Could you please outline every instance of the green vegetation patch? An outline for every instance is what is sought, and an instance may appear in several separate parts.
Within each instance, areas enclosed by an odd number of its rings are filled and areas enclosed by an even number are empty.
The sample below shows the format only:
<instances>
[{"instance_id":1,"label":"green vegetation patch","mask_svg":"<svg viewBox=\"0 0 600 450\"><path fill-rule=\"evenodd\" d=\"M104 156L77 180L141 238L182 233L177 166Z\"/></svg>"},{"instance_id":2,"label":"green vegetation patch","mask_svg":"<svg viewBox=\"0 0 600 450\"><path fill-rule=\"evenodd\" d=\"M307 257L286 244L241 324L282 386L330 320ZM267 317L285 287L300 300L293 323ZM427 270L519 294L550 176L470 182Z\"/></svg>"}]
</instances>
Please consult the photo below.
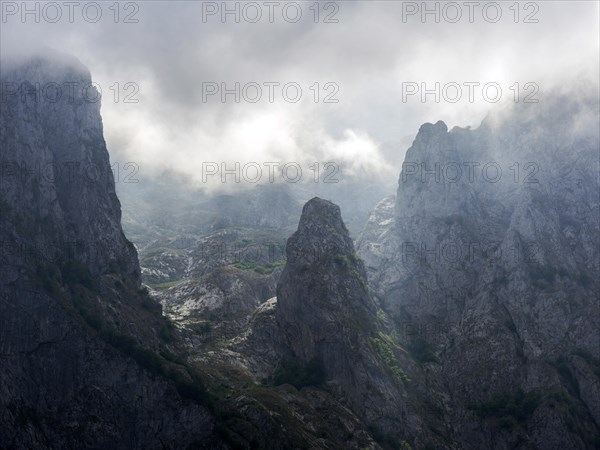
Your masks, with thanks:
<instances>
[{"instance_id":1,"label":"green vegetation patch","mask_svg":"<svg viewBox=\"0 0 600 450\"><path fill-rule=\"evenodd\" d=\"M358 269L360 263L360 259L354 251L352 254L348 255L338 254L334 256L333 261L337 264L350 271L353 276L357 279L365 291L369 291L369 287L367 282L363 276L360 273Z\"/></svg>"},{"instance_id":2,"label":"green vegetation patch","mask_svg":"<svg viewBox=\"0 0 600 450\"><path fill-rule=\"evenodd\" d=\"M236 262L232 265L239 269L244 270L253 271L259 274L264 275L271 274L276 268L285 266L285 261L281 260L279 261L271 262L264 266L259 264L243 262Z\"/></svg>"},{"instance_id":3,"label":"green vegetation patch","mask_svg":"<svg viewBox=\"0 0 600 450\"><path fill-rule=\"evenodd\" d=\"M159 283L151 286L156 290L163 291L175 286L181 283L186 280L176 280L174 281Z\"/></svg>"},{"instance_id":4,"label":"green vegetation patch","mask_svg":"<svg viewBox=\"0 0 600 450\"><path fill-rule=\"evenodd\" d=\"M348 268L355 267L360 261L360 257L354 252L349 255L338 254L334 256L334 261L344 267Z\"/></svg>"},{"instance_id":5,"label":"green vegetation patch","mask_svg":"<svg viewBox=\"0 0 600 450\"><path fill-rule=\"evenodd\" d=\"M407 381L406 375L399 364L394 352L393 348L396 347L391 338L383 333L379 333L378 337L371 337L370 342L380 358L398 381Z\"/></svg>"}]
</instances>

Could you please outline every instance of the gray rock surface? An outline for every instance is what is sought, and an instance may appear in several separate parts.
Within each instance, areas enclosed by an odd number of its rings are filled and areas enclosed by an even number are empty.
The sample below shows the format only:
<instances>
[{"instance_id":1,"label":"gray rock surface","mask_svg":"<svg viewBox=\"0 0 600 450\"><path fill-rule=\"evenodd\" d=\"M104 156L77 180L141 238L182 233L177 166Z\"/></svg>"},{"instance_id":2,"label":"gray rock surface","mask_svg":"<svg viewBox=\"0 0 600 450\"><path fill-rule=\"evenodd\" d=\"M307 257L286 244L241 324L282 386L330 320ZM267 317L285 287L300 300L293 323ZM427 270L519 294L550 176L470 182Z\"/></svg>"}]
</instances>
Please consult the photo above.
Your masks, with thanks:
<instances>
[{"instance_id":1,"label":"gray rock surface","mask_svg":"<svg viewBox=\"0 0 600 450\"><path fill-rule=\"evenodd\" d=\"M120 210L103 135L99 102L87 101L81 88L91 83L90 73L75 59L56 53L50 53L25 61L2 61L0 77L3 88L40 89L52 84L76 83L72 96L64 92L57 102L41 95L4 95L0 108L0 157L3 173L0 183L0 239L3 245L0 282L0 448L185 448L192 445L216 448L212 436L214 418L207 408L196 401L182 397L172 381L150 369L150 353L165 347L162 336L170 335L159 307L140 291L140 272L135 249L125 238L120 225Z\"/></svg>"},{"instance_id":2,"label":"gray rock surface","mask_svg":"<svg viewBox=\"0 0 600 450\"><path fill-rule=\"evenodd\" d=\"M434 368L427 379L436 380L447 400L444 412L452 423L449 437L463 448L593 448L600 442L597 416L600 353L599 256L600 234L598 164L598 104L592 95L580 97L571 92L550 94L543 105L519 105L490 114L478 129L448 129L443 122L423 125L407 153L395 201L386 198L376 208L358 243L358 252L366 264L370 282L383 309L393 317L398 329L412 328L411 334L401 333L407 346L418 341L427 366ZM531 412L517 412L508 405L510 398L517 404L529 394Z\"/></svg>"},{"instance_id":3,"label":"gray rock surface","mask_svg":"<svg viewBox=\"0 0 600 450\"><path fill-rule=\"evenodd\" d=\"M54 53L25 62L2 63L1 85L35 88L36 84L75 82L80 88L56 102L26 94L4 95L0 107L0 242L0 448L298 448L591 449L600 446L600 313L599 309L600 205L598 107L596 99L565 92L548 96L545 103L496 110L476 129L447 128L443 121L422 126L406 156L396 195L377 204L355 248L337 205L317 197L306 203L283 257L246 260L226 251L206 252L215 246L273 242L283 250L281 231L296 220L296 205L286 191L259 189L248 195L221 197L205 204L210 211L197 225L195 215L152 222L141 234L148 277L174 326L163 318L160 305L143 291L136 250L122 234L120 210L102 131L99 103L86 100L80 87L89 85L91 75L77 60ZM199 373L217 404L210 404L198 383ZM135 222L149 212L146 204L131 223Z\"/></svg>"}]
</instances>

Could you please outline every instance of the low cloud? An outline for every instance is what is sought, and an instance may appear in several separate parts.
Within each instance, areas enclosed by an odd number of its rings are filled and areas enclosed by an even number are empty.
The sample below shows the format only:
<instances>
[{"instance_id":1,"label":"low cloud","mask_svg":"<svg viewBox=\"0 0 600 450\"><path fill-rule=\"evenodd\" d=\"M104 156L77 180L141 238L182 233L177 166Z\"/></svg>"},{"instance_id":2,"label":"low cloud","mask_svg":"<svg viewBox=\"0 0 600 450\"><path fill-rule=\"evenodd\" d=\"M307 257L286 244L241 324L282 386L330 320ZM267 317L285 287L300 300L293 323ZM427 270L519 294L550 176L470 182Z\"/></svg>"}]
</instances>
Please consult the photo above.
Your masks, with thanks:
<instances>
[{"instance_id":1,"label":"low cloud","mask_svg":"<svg viewBox=\"0 0 600 450\"><path fill-rule=\"evenodd\" d=\"M76 14L71 24L64 15L59 24L15 15L5 16L1 31L2 57L43 44L76 56L92 71L94 79L103 89L102 117L112 160L134 160L140 166L140 174L153 175L165 170L180 172L202 185L202 163L296 162L305 166L311 162L334 162L343 168L344 177L396 179L401 160L389 156L403 154L406 148L390 149L390 145L403 145L422 123L444 120L449 126L477 126L495 104L477 95L471 103L464 91L456 103L428 94L423 103L420 92L403 100L408 82L431 90L439 83L451 93L450 83L496 83L503 91L499 103L514 101L516 82L522 96L525 83L534 83L538 88L537 97L544 102L544 93L557 86L576 83L582 74L590 79L598 79L598 4L595 2L536 2L538 23L524 23L524 18L533 11L520 4L518 24L508 3L502 3L502 19L494 24L476 12L470 24L464 4L460 23L450 23L429 15L425 24L418 14L402 17L407 7L421 2L338 2L320 4L318 24L309 3L300 3L304 15L296 24L275 15L271 24L262 1L263 17L257 24L242 20L223 23L216 14L202 19L209 2L131 2L137 7L127 10L121 3L118 24L108 3L102 4L102 20L92 24ZM286 101L277 87L275 100L271 103L263 90L263 99L253 104L241 98L239 104L229 95L223 103L217 94L203 99L203 82L225 83L230 90L238 81L242 88L250 83L296 83L302 88L302 98L297 103ZM138 89L132 97L138 103L125 103L125 97ZM127 13L138 23L125 23ZM329 15L338 23L322 23ZM327 94L338 103L324 103ZM209 186L222 187L219 181Z\"/></svg>"}]
</instances>

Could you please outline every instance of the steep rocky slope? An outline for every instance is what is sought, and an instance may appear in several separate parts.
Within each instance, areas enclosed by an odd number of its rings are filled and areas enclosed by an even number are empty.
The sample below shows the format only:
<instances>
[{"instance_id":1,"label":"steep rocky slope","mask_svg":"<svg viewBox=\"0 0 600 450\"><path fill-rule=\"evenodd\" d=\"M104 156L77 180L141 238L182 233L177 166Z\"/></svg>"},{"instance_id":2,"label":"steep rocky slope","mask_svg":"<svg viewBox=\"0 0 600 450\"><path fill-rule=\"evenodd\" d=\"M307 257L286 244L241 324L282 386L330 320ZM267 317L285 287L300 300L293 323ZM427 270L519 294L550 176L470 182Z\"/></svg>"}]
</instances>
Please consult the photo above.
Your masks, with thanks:
<instances>
[{"instance_id":1,"label":"steep rocky slope","mask_svg":"<svg viewBox=\"0 0 600 450\"><path fill-rule=\"evenodd\" d=\"M184 281L165 291L153 294L155 298L162 302L165 312L173 321L191 331L191 339L208 343L215 340L232 338L246 330L255 311L265 300L274 296L277 283L281 269L262 275L250 270L239 269L234 266L223 266L215 269L206 276L199 280Z\"/></svg>"},{"instance_id":2,"label":"steep rocky slope","mask_svg":"<svg viewBox=\"0 0 600 450\"><path fill-rule=\"evenodd\" d=\"M442 412L451 422L449 437L463 448L594 448L600 444L598 407L600 374L599 249L600 239L598 161L598 103L593 93L579 98L576 92L550 94L543 105L520 105L493 113L475 130L455 128L449 132L444 122L423 125L405 158L396 197L383 200L376 208L358 244L359 255L365 260L371 284L383 308L393 317L405 345L418 349L417 355L428 372L428 380L443 381L445 402Z\"/></svg>"},{"instance_id":3,"label":"steep rocky slope","mask_svg":"<svg viewBox=\"0 0 600 450\"><path fill-rule=\"evenodd\" d=\"M382 360L377 353L378 345L385 345L395 362L395 346L379 336L383 328L377 323L376 305L369 294L364 267L354 252L354 247L342 220L339 207L327 201L315 198L304 206L298 229L288 241L287 250L288 259L278 286L276 319L284 334L284 339L292 354L303 365L314 359L322 364L325 377L337 385L342 395L352 406L352 410L372 424L383 422L379 425L389 431L399 424L402 416L402 402L398 385L402 383L402 374L397 363Z\"/></svg>"},{"instance_id":4,"label":"steep rocky slope","mask_svg":"<svg viewBox=\"0 0 600 450\"><path fill-rule=\"evenodd\" d=\"M352 241L342 220L339 206L315 197L304 206L297 231L290 237L286 248L287 260L277 286L277 296L265 302L256 309L248 325L238 336L214 344L208 353L198 353L198 359L206 364L228 364L238 367L256 382L271 388L273 395L282 396L282 386L291 385L299 390L289 390L281 400L291 408L299 403L319 412L318 416L307 419L303 426L314 430L319 422L329 431L320 436L318 448L409 447L409 442L417 446L444 446L444 419L431 416L431 406L440 402L422 381L422 370L406 349L400 345L399 338L385 312L377 307L367 283L365 269L355 253ZM346 411L341 424L331 416L334 411Z\"/></svg>"},{"instance_id":5,"label":"steep rocky slope","mask_svg":"<svg viewBox=\"0 0 600 450\"><path fill-rule=\"evenodd\" d=\"M140 274L136 251L123 235L120 223L120 210L102 131L99 102L91 102L93 88L82 90L92 82L89 72L77 61L56 52L24 61L2 61L0 79L4 90L0 107L0 147L3 175L0 181L0 238L2 249L0 289L0 448L131 448L186 447L194 444L211 446L214 420L206 406L207 398L196 373L172 356L180 349L172 329L160 314L160 308L140 287ZM75 87L70 93L40 95L50 84Z\"/></svg>"},{"instance_id":6,"label":"steep rocky slope","mask_svg":"<svg viewBox=\"0 0 600 450\"><path fill-rule=\"evenodd\" d=\"M0 448L292 448L597 449L600 419L599 204L597 102L584 96L555 94L542 105L525 105L490 115L478 129L448 129L443 122L423 125L407 154L396 195L378 203L355 249L338 206L316 197L305 204L297 228L283 247L287 227L297 222L296 205L284 192L258 190L250 196L216 199L196 230L152 225L152 237L144 241L148 273L171 321L164 319L160 305L142 287L136 251L121 232L120 210L102 131L99 105L78 89L56 102L28 94L3 95L0 107L0 243ZM39 84L74 82L85 87L92 77L76 60L52 53L26 62L2 62L1 87L34 89ZM247 244L274 245L278 254L246 259L222 249Z\"/></svg>"}]
</instances>

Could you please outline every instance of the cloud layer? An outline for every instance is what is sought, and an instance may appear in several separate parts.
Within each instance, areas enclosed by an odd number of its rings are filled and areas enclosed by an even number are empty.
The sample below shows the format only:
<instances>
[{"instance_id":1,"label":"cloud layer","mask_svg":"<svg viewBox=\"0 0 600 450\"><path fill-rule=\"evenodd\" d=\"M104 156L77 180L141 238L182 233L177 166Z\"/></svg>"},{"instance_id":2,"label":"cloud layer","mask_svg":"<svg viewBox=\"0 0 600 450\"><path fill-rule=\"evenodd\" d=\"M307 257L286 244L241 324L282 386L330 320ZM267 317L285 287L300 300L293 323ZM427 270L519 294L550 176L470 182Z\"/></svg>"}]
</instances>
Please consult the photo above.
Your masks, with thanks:
<instances>
[{"instance_id":1,"label":"cloud layer","mask_svg":"<svg viewBox=\"0 0 600 450\"><path fill-rule=\"evenodd\" d=\"M76 55L90 70L103 92L102 110L106 137L113 160L134 161L140 165L140 174L151 175L167 169L182 172L202 184L203 163L296 162L306 167L312 162L337 162L346 176L396 178L405 151L421 122L443 120L451 126L477 126L494 103L485 100L480 86L496 82L487 93L494 97L495 85L503 89L500 103L514 101L517 82L521 102L528 93L543 103L545 92L557 85L575 83L583 76L598 79L598 2L525 2L510 10L510 2L498 2L502 16L494 23L497 7L481 1L472 12L472 24L465 2L427 3L428 11L439 9L439 24L434 13L421 17L420 2L363 1L327 3L299 2L289 7L286 1L274 6L271 24L266 2L240 3L240 23L231 13L224 24L219 14L224 7L235 11L236 2L154 2L120 3L118 14L109 3L99 3L102 17L94 24L97 8L84 1L73 11L73 24L69 21L67 5L57 2L63 16L53 24L56 14L51 8L41 11L38 24L33 13L22 17L21 2L4 2L0 45L3 56L42 44ZM227 95L223 104L219 94L206 95L224 83L229 90L240 84L240 103L234 101L235 94ZM433 88L440 82L440 102L432 92L421 102L421 92L403 97L409 89ZM251 102L257 94L256 84L262 88L261 101ZM298 86L303 90L299 102L292 102ZM463 95L458 102L447 101L456 97L458 85ZM473 103L468 98L468 83L474 88ZM296 10L302 10L302 18L293 23ZM450 23L459 11L463 14L456 23ZM250 24L260 9L261 20ZM138 103L124 103L126 95ZM274 98L269 101L269 82ZM281 88L289 82L287 93ZM338 23L323 23L328 18Z\"/></svg>"}]
</instances>

